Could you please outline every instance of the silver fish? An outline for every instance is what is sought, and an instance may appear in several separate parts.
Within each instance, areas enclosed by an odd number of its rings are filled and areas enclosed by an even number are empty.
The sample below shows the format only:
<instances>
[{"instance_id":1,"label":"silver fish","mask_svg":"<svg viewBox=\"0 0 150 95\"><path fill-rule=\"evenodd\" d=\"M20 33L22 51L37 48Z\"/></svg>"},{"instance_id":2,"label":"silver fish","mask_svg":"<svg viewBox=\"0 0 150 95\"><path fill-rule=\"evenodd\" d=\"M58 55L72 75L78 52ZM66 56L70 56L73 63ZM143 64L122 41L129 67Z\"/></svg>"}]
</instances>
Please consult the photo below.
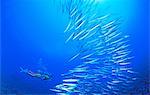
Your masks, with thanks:
<instances>
[{"instance_id":1,"label":"silver fish","mask_svg":"<svg viewBox=\"0 0 150 95\"><path fill-rule=\"evenodd\" d=\"M114 20L110 22L101 27L103 29L109 28L107 27L115 23L117 21Z\"/></svg>"},{"instance_id":2,"label":"silver fish","mask_svg":"<svg viewBox=\"0 0 150 95\"><path fill-rule=\"evenodd\" d=\"M99 58L95 58L95 59L89 61L83 62L87 64L88 64L96 62L100 59Z\"/></svg>"},{"instance_id":3,"label":"silver fish","mask_svg":"<svg viewBox=\"0 0 150 95\"><path fill-rule=\"evenodd\" d=\"M74 40L85 32L87 30L83 30L81 31L75 36L74 36L73 40Z\"/></svg>"},{"instance_id":4,"label":"silver fish","mask_svg":"<svg viewBox=\"0 0 150 95\"><path fill-rule=\"evenodd\" d=\"M74 12L70 14L70 17L73 17L78 11L78 9L74 10L76 11L72 11Z\"/></svg>"},{"instance_id":5,"label":"silver fish","mask_svg":"<svg viewBox=\"0 0 150 95\"><path fill-rule=\"evenodd\" d=\"M88 30L85 35L79 38L79 40L82 40L87 37L90 33Z\"/></svg>"},{"instance_id":6,"label":"silver fish","mask_svg":"<svg viewBox=\"0 0 150 95\"><path fill-rule=\"evenodd\" d=\"M64 31L64 33L67 32L71 25L72 21L70 20L68 24L68 25Z\"/></svg>"},{"instance_id":7,"label":"silver fish","mask_svg":"<svg viewBox=\"0 0 150 95\"><path fill-rule=\"evenodd\" d=\"M76 26L79 22L84 20L86 16L85 14L84 16L83 16L75 22L75 24Z\"/></svg>"},{"instance_id":8,"label":"silver fish","mask_svg":"<svg viewBox=\"0 0 150 95\"><path fill-rule=\"evenodd\" d=\"M86 55L81 58L81 59L85 59L93 55L95 53L91 53L91 54Z\"/></svg>"},{"instance_id":9,"label":"silver fish","mask_svg":"<svg viewBox=\"0 0 150 95\"><path fill-rule=\"evenodd\" d=\"M85 21L81 21L83 22L79 24L78 27L75 28L76 31L78 29L87 21L83 20Z\"/></svg>"},{"instance_id":10,"label":"silver fish","mask_svg":"<svg viewBox=\"0 0 150 95\"><path fill-rule=\"evenodd\" d=\"M108 14L97 18L90 21L90 23L92 23L96 21L99 21L100 19L100 21L110 16L110 14Z\"/></svg>"},{"instance_id":11,"label":"silver fish","mask_svg":"<svg viewBox=\"0 0 150 95\"><path fill-rule=\"evenodd\" d=\"M71 58L68 62L69 62L73 60L79 56L81 54L79 53L77 54Z\"/></svg>"},{"instance_id":12,"label":"silver fish","mask_svg":"<svg viewBox=\"0 0 150 95\"><path fill-rule=\"evenodd\" d=\"M129 65L131 63L129 62L123 62L118 64L122 65Z\"/></svg>"},{"instance_id":13,"label":"silver fish","mask_svg":"<svg viewBox=\"0 0 150 95\"><path fill-rule=\"evenodd\" d=\"M69 83L62 83L62 85L71 87L75 87L76 85L77 84Z\"/></svg>"},{"instance_id":14,"label":"silver fish","mask_svg":"<svg viewBox=\"0 0 150 95\"><path fill-rule=\"evenodd\" d=\"M72 37L73 39L73 37L75 33L72 33L65 42L66 44Z\"/></svg>"},{"instance_id":15,"label":"silver fish","mask_svg":"<svg viewBox=\"0 0 150 95\"><path fill-rule=\"evenodd\" d=\"M54 89L48 89L55 92L62 92L62 90Z\"/></svg>"},{"instance_id":16,"label":"silver fish","mask_svg":"<svg viewBox=\"0 0 150 95\"><path fill-rule=\"evenodd\" d=\"M78 79L64 79L63 82L78 82L80 80Z\"/></svg>"}]
</instances>

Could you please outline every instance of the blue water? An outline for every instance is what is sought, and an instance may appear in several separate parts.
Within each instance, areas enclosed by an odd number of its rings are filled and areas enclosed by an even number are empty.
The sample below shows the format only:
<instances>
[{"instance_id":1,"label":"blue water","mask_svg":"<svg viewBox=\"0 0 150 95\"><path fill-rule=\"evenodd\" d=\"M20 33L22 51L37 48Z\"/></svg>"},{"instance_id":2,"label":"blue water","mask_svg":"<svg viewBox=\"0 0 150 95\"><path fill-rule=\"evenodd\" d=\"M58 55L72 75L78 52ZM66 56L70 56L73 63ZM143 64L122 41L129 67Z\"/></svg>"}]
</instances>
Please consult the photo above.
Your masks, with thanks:
<instances>
[{"instance_id":1,"label":"blue water","mask_svg":"<svg viewBox=\"0 0 150 95\"><path fill-rule=\"evenodd\" d=\"M65 38L63 31L64 31L67 24L68 19L63 16L56 7L52 4L50 0L2 0L2 7L1 12L2 10L2 15L1 19L2 23L1 30L2 28L1 37L2 48L1 65L1 84L3 88L3 84L7 90L6 94L7 93L18 93L22 94L27 93L52 93L49 89L60 83L62 80L61 74L66 72L70 69L76 66L79 63L67 63L66 59L67 60L74 54L75 50L64 44ZM142 78L148 78L149 72L148 68L149 64L149 60L148 49L149 49L148 42L148 0L101 0L104 5L107 6L107 4L112 8L108 9L116 15L122 16L124 21L121 27L125 34L130 34L130 43L134 58L132 62L134 69L139 73ZM43 81L39 79L31 77L27 75L20 72L20 67L29 68L27 69L35 70L37 66L37 63L40 58L43 58L43 62L47 67L48 72L52 74L52 80L48 81Z\"/></svg>"}]
</instances>

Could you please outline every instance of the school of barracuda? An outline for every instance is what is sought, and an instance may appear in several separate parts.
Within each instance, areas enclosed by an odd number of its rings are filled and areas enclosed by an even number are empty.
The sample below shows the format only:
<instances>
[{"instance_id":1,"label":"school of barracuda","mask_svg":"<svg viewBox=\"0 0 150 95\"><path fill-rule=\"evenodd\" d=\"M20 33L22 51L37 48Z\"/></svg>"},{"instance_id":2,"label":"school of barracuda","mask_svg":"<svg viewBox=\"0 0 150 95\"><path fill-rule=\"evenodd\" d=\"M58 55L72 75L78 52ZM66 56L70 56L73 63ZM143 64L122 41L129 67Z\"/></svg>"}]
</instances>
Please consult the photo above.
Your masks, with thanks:
<instances>
[{"instance_id":1,"label":"school of barracuda","mask_svg":"<svg viewBox=\"0 0 150 95\"><path fill-rule=\"evenodd\" d=\"M121 18L112 18L110 14L103 15L96 10L98 10L96 6L99 6L99 3L96 2L96 0L60 0L60 5L63 13L68 17L69 21L64 32L65 37L66 35L66 39L65 43L67 44L75 42L78 43L78 49L75 55L71 57L68 61L69 62L70 62L76 59L81 60L81 64L77 66L73 69L64 74L62 74L63 79L62 83L59 84L55 87L49 90L56 92L59 95L125 95L129 94L129 91L132 86L133 82L137 79L134 75L135 72L132 69L131 64L130 66L130 61L133 57L131 56L131 52L129 49L128 38L129 36L123 34L119 30L119 26L121 22Z\"/></svg>"}]
</instances>

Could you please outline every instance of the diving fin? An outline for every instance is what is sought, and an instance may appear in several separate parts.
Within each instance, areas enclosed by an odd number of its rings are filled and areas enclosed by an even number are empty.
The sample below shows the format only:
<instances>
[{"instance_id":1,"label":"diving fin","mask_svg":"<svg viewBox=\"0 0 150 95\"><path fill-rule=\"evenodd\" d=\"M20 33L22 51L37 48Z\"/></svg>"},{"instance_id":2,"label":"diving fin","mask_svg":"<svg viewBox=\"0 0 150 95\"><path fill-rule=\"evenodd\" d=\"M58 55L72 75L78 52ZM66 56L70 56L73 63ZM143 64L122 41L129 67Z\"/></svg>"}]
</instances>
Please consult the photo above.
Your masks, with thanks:
<instances>
[{"instance_id":1,"label":"diving fin","mask_svg":"<svg viewBox=\"0 0 150 95\"><path fill-rule=\"evenodd\" d=\"M22 69L24 68L20 67L20 72L28 73L27 72L29 71L26 69Z\"/></svg>"}]
</instances>

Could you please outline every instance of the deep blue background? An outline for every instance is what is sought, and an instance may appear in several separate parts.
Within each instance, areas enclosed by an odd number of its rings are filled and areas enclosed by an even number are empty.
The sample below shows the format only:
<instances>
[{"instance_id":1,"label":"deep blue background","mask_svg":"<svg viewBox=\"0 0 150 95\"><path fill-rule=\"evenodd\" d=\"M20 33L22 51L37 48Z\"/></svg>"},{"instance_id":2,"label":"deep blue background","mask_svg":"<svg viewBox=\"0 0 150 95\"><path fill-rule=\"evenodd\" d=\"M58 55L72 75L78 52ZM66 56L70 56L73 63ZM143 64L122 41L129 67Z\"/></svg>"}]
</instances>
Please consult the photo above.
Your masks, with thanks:
<instances>
[{"instance_id":1,"label":"deep blue background","mask_svg":"<svg viewBox=\"0 0 150 95\"><path fill-rule=\"evenodd\" d=\"M65 37L63 31L67 24L67 20L54 6L49 0L2 0L2 18L1 16L2 24L2 31L1 35L2 45L2 66L1 70L2 84L7 85L8 89L12 91L9 92L26 93L49 93L48 89L61 82L61 78L60 74L65 72L76 65L76 63L67 64L66 61L71 56L74 54L74 50L64 44ZM125 34L130 34L130 40L131 48L133 51L133 56L135 57L132 61L135 70L139 72L142 77L148 77L148 61L149 57L148 54L148 0L102 0L107 6L107 2L111 7L110 11L120 15L126 20L123 22L122 29ZM38 79L32 78L20 72L19 67L22 67L35 70L36 64L39 58L43 58L44 62L47 66L48 71L53 75L52 81L42 81Z\"/></svg>"}]
</instances>

